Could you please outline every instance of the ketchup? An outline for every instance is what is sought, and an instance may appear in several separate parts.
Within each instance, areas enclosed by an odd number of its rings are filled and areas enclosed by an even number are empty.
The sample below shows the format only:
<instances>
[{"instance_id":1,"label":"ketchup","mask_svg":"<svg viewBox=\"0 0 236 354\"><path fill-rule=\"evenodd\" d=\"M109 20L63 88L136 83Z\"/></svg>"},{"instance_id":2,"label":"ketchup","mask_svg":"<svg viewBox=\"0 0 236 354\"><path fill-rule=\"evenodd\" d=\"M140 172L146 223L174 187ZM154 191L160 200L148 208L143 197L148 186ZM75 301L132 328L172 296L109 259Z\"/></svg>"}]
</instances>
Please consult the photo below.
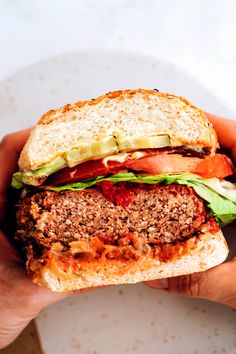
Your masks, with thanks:
<instances>
[{"instance_id":1,"label":"ketchup","mask_svg":"<svg viewBox=\"0 0 236 354\"><path fill-rule=\"evenodd\" d=\"M131 204L135 197L141 190L140 186L136 184L121 182L114 184L113 182L109 181L101 181L103 182L98 182L97 184L101 189L104 196L107 200L118 205L120 205L124 207L129 205L130 204Z\"/></svg>"}]
</instances>

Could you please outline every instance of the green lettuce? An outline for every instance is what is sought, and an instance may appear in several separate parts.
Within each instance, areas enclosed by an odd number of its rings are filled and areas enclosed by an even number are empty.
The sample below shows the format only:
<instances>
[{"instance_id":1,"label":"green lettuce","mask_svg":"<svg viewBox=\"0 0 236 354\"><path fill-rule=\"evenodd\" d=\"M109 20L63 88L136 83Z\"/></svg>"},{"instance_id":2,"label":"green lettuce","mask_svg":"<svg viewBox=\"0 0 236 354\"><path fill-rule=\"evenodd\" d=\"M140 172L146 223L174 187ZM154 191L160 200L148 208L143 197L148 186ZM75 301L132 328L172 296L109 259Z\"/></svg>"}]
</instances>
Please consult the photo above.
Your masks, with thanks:
<instances>
[{"instance_id":1,"label":"green lettuce","mask_svg":"<svg viewBox=\"0 0 236 354\"><path fill-rule=\"evenodd\" d=\"M19 172L14 173L12 179L11 186L16 189L18 189L23 188L27 183L27 185L38 186L50 175L65 167L66 167L66 163L64 159L59 156L46 165L39 168L33 171Z\"/></svg>"},{"instance_id":2,"label":"green lettuce","mask_svg":"<svg viewBox=\"0 0 236 354\"><path fill-rule=\"evenodd\" d=\"M14 174L12 178L11 185L11 186L16 189L20 189L24 187L24 183L23 180L24 176L22 172L18 172L14 173Z\"/></svg>"},{"instance_id":3,"label":"green lettuce","mask_svg":"<svg viewBox=\"0 0 236 354\"><path fill-rule=\"evenodd\" d=\"M115 183L124 181L129 182L152 184L159 184L157 183L169 184L176 183L192 187L199 196L207 202L207 205L213 215L219 223L222 226L236 219L236 191L235 186L228 181L226 186L217 179L205 179L193 174L167 174L153 175L137 174L130 172L124 172L109 176L101 176L83 181L56 187L46 187L46 189L58 192L66 190L81 190L92 186L101 181L111 181Z\"/></svg>"}]
</instances>

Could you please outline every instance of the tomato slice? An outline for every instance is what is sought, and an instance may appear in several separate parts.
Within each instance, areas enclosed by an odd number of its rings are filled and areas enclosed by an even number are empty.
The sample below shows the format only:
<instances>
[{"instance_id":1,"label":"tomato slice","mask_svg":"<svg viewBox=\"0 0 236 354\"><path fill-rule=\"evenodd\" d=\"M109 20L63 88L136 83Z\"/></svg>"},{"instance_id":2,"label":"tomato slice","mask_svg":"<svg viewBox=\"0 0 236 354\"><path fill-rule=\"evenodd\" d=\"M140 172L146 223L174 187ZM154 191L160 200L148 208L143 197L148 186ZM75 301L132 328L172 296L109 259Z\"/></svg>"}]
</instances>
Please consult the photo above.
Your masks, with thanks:
<instances>
[{"instance_id":1,"label":"tomato slice","mask_svg":"<svg viewBox=\"0 0 236 354\"><path fill-rule=\"evenodd\" d=\"M190 172L199 175L204 178L211 178L215 177L219 178L223 178L233 173L228 159L225 155L217 154L213 156L208 156L203 158L183 156L179 154L173 154L155 153L157 154L137 159L128 158L125 162L121 162L110 160L104 165L103 159L87 161L72 168L65 168L49 177L46 182L47 185L60 185L105 175L118 173L120 171L126 169L143 172L154 175L154 174L169 173L179 173Z\"/></svg>"},{"instance_id":2,"label":"tomato slice","mask_svg":"<svg viewBox=\"0 0 236 354\"><path fill-rule=\"evenodd\" d=\"M107 174L114 174L118 172L123 168L124 170L124 164L116 161L110 161L105 165L102 159L97 160L93 160L87 161L76 166L72 168L65 168L57 172L48 178L46 182L47 185L60 185L68 183L72 183L77 181L84 180L92 178L99 176L103 176Z\"/></svg>"},{"instance_id":3,"label":"tomato slice","mask_svg":"<svg viewBox=\"0 0 236 354\"><path fill-rule=\"evenodd\" d=\"M215 177L219 178L223 178L233 173L228 159L225 155L217 154L213 156L208 156L204 158L191 157L187 157L175 154L167 155L162 154L154 156L145 157L141 159L126 162L126 167L138 171L142 171L150 174L171 173L179 173L188 172L200 175L204 178L211 178Z\"/></svg>"},{"instance_id":4,"label":"tomato slice","mask_svg":"<svg viewBox=\"0 0 236 354\"><path fill-rule=\"evenodd\" d=\"M153 156L147 157L136 160L126 161L126 167L133 170L146 172L150 174L173 173L187 172L194 170L197 165L201 159L196 157L186 157L176 154L161 154Z\"/></svg>"},{"instance_id":5,"label":"tomato slice","mask_svg":"<svg viewBox=\"0 0 236 354\"><path fill-rule=\"evenodd\" d=\"M192 172L201 176L204 178L212 178L216 177L219 178L223 178L232 174L233 172L229 160L225 155L217 154L213 156L204 157L206 158L202 159L201 159L195 168Z\"/></svg>"}]
</instances>

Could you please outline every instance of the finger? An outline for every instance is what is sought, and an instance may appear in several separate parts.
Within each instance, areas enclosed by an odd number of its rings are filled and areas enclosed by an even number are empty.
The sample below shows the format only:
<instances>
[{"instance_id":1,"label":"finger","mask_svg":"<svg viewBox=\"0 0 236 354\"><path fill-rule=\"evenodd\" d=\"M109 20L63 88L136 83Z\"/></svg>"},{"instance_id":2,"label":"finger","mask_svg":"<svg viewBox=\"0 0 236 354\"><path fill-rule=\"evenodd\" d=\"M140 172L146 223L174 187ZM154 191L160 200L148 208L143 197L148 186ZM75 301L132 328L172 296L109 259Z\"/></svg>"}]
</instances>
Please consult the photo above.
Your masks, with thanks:
<instances>
[{"instance_id":1,"label":"finger","mask_svg":"<svg viewBox=\"0 0 236 354\"><path fill-rule=\"evenodd\" d=\"M187 275L176 277L157 280L146 282L145 284L152 288L164 290L173 293L195 298L202 298L222 303L232 307L236 308L236 279L234 275L236 271L236 260L231 261L220 265L209 270L204 272Z\"/></svg>"},{"instance_id":2,"label":"finger","mask_svg":"<svg viewBox=\"0 0 236 354\"><path fill-rule=\"evenodd\" d=\"M236 121L224 118L205 112L207 117L213 125L218 137L221 147L230 151L235 161L236 161Z\"/></svg>"},{"instance_id":3,"label":"finger","mask_svg":"<svg viewBox=\"0 0 236 354\"><path fill-rule=\"evenodd\" d=\"M21 151L32 129L31 128L14 133L10 134L4 137L0 143L0 167L1 165L0 174L0 193L4 193L7 188L9 188L12 174L17 170L17 164L19 157Z\"/></svg>"},{"instance_id":4,"label":"finger","mask_svg":"<svg viewBox=\"0 0 236 354\"><path fill-rule=\"evenodd\" d=\"M32 309L34 318L37 314L39 312L46 307L63 299L80 295L86 293L94 292L95 291L109 286L98 286L71 291L63 292L54 292L48 289L37 286L32 283L32 287L34 287L34 294L31 298L31 301L30 306L33 310Z\"/></svg>"},{"instance_id":5,"label":"finger","mask_svg":"<svg viewBox=\"0 0 236 354\"><path fill-rule=\"evenodd\" d=\"M20 256L18 252L15 247L13 247L11 243L7 237L0 231L0 259L2 263L6 263L10 261L10 262L15 264L16 263L20 265L18 266L22 265L22 261Z\"/></svg>"},{"instance_id":6,"label":"finger","mask_svg":"<svg viewBox=\"0 0 236 354\"><path fill-rule=\"evenodd\" d=\"M16 133L10 134L1 140L0 145L0 205L0 223L4 217L4 211L6 206L7 200L7 193L11 183L12 175L18 168L17 164L19 157L21 151L32 129L27 129Z\"/></svg>"}]
</instances>

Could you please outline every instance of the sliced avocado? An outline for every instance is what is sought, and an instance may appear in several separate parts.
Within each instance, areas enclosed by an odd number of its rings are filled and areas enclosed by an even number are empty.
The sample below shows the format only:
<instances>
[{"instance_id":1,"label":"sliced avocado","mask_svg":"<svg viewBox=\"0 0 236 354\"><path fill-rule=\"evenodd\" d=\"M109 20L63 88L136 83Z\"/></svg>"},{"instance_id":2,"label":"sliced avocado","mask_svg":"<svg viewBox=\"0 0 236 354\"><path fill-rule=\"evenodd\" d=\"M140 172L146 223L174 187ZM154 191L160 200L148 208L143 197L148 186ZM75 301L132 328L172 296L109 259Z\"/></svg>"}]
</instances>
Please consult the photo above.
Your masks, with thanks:
<instances>
[{"instance_id":1,"label":"sliced avocado","mask_svg":"<svg viewBox=\"0 0 236 354\"><path fill-rule=\"evenodd\" d=\"M139 149L158 148L165 147L170 145L170 138L168 135L152 136L147 137L143 136L129 136L117 135L116 137L118 146L120 151L129 150Z\"/></svg>"},{"instance_id":2,"label":"sliced avocado","mask_svg":"<svg viewBox=\"0 0 236 354\"><path fill-rule=\"evenodd\" d=\"M65 153L65 158L69 167L72 167L82 162L87 160L114 154L119 152L115 138L112 136L110 136L105 138L98 141L93 142L87 145L76 148L69 151Z\"/></svg>"}]
</instances>

